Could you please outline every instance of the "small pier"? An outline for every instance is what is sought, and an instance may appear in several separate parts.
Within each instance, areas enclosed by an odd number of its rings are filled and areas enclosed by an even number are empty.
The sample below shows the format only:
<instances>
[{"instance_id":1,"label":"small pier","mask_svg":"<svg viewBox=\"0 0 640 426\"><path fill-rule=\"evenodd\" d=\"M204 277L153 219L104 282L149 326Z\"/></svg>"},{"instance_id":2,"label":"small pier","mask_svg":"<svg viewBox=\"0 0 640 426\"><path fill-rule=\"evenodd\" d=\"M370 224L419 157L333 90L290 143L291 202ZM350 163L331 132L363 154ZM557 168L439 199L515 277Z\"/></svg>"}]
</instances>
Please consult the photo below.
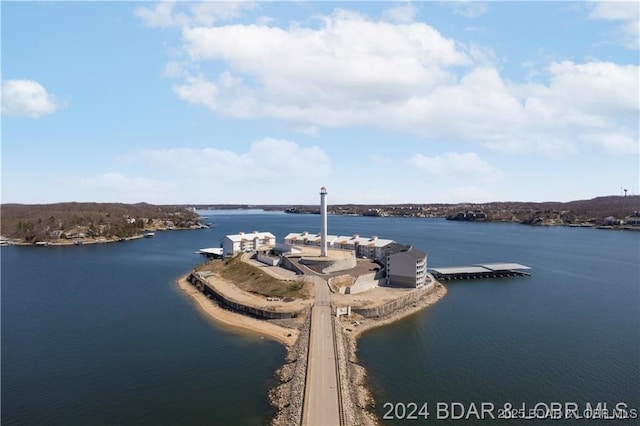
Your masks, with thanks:
<instances>
[{"instance_id":1,"label":"small pier","mask_svg":"<svg viewBox=\"0 0 640 426\"><path fill-rule=\"evenodd\" d=\"M527 266L516 263L489 263L487 264L478 264L467 266L445 267L431 268L430 271L437 280L480 279L519 276L531 276L531 268Z\"/></svg>"},{"instance_id":2,"label":"small pier","mask_svg":"<svg viewBox=\"0 0 640 426\"><path fill-rule=\"evenodd\" d=\"M205 256L209 258L223 259L223 249L221 248L203 248L196 252L197 253Z\"/></svg>"}]
</instances>

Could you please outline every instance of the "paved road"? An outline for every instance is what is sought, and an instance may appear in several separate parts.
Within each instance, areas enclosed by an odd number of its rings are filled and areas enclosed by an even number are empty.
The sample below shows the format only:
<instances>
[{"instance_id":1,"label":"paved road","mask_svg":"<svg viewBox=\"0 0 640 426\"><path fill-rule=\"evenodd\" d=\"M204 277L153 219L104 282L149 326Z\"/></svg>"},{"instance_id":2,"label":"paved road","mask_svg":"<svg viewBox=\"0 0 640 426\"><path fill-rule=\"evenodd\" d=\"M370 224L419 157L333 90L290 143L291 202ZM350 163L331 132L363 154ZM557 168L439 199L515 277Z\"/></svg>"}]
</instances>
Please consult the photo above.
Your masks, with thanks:
<instances>
[{"instance_id":1,"label":"paved road","mask_svg":"<svg viewBox=\"0 0 640 426\"><path fill-rule=\"evenodd\" d=\"M337 383L336 358L333 341L333 330L331 318L330 293L326 282L318 277L311 277L315 287L315 301L312 311L309 351L309 359L305 390L305 399L303 409L303 425L320 425L325 426L340 425L339 403Z\"/></svg>"}]
</instances>

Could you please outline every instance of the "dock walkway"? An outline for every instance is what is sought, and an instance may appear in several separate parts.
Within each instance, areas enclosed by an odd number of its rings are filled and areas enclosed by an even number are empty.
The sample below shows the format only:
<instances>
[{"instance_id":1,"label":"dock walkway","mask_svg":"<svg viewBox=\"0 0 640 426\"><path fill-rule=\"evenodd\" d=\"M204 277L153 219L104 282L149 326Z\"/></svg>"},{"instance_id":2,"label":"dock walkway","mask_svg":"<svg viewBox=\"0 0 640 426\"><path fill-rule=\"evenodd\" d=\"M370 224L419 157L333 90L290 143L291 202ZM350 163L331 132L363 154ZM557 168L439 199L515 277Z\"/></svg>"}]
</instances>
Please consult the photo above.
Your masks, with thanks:
<instances>
[{"instance_id":1,"label":"dock walkway","mask_svg":"<svg viewBox=\"0 0 640 426\"><path fill-rule=\"evenodd\" d=\"M430 270L434 277L438 280L476 279L505 277L514 276L531 276L530 267L516 263L488 263L486 264L477 264L469 266L444 267L432 268Z\"/></svg>"}]
</instances>

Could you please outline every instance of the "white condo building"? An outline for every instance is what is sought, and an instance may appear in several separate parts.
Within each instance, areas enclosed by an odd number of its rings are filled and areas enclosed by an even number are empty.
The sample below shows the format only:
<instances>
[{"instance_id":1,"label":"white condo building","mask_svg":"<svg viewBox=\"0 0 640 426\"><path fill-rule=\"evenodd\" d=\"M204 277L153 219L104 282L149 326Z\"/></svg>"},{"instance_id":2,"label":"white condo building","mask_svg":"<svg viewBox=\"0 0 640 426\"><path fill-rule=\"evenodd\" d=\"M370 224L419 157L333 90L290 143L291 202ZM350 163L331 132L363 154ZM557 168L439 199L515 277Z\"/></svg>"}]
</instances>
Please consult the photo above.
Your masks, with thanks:
<instances>
[{"instance_id":1,"label":"white condo building","mask_svg":"<svg viewBox=\"0 0 640 426\"><path fill-rule=\"evenodd\" d=\"M425 284L427 276L427 254L420 250L414 249L410 246L399 244L393 240L378 238L377 236L365 237L355 234L351 236L343 236L327 235L328 248L353 251L357 257L365 257L377 261L385 267L388 284L395 287L407 287L412 288L419 287ZM307 232L301 233L290 233L285 238L285 244L289 246L310 246L321 247L321 234L311 234Z\"/></svg>"},{"instance_id":2,"label":"white condo building","mask_svg":"<svg viewBox=\"0 0 640 426\"><path fill-rule=\"evenodd\" d=\"M357 234L350 236L343 236L327 235L326 238L328 248L354 251L357 256L370 258L385 264L387 252L384 248L395 242L393 240L377 238L377 236L367 237L362 237ZM285 244L292 246L299 246L304 245L321 247L322 242L321 237L321 233L315 234L311 234L306 231L302 233L290 233L285 238Z\"/></svg>"},{"instance_id":3,"label":"white condo building","mask_svg":"<svg viewBox=\"0 0 640 426\"><path fill-rule=\"evenodd\" d=\"M276 238L271 232L261 232L255 231L251 233L240 232L239 234L231 235L226 235L221 242L221 246L223 249L223 257L232 257L239 253L247 251L266 250L273 249L276 245Z\"/></svg>"}]
</instances>

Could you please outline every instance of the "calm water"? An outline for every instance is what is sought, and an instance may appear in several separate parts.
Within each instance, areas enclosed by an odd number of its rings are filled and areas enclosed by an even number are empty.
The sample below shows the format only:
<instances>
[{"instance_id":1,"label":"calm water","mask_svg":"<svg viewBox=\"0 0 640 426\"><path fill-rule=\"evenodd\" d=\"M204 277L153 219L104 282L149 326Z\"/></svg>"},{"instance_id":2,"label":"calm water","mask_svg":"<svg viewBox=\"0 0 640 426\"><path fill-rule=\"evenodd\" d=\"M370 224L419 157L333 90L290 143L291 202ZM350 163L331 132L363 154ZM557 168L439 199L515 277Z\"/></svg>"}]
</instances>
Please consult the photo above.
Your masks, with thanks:
<instances>
[{"instance_id":1,"label":"calm water","mask_svg":"<svg viewBox=\"0 0 640 426\"><path fill-rule=\"evenodd\" d=\"M283 360L284 350L278 343L226 331L201 317L190 302L176 288L172 281L202 259L192 252L200 248L218 246L221 236L239 231L268 230L281 240L288 232L317 231L320 219L317 215L241 214L229 212L208 217L215 227L210 230L155 233L157 237L125 243L63 248L2 248L2 394L2 424L265 424L272 416L265 394L274 381L273 373ZM564 228L535 228L510 224L473 224L420 219L338 217L328 219L331 234L375 234L409 244L429 252L429 266L447 266L498 261L519 262L533 267L533 277L450 283L447 297L431 308L393 325L364 334L360 342L359 358L366 367L381 416L384 402L477 402L514 403L548 401L627 402L632 408L640 408L640 233Z\"/></svg>"}]
</instances>

